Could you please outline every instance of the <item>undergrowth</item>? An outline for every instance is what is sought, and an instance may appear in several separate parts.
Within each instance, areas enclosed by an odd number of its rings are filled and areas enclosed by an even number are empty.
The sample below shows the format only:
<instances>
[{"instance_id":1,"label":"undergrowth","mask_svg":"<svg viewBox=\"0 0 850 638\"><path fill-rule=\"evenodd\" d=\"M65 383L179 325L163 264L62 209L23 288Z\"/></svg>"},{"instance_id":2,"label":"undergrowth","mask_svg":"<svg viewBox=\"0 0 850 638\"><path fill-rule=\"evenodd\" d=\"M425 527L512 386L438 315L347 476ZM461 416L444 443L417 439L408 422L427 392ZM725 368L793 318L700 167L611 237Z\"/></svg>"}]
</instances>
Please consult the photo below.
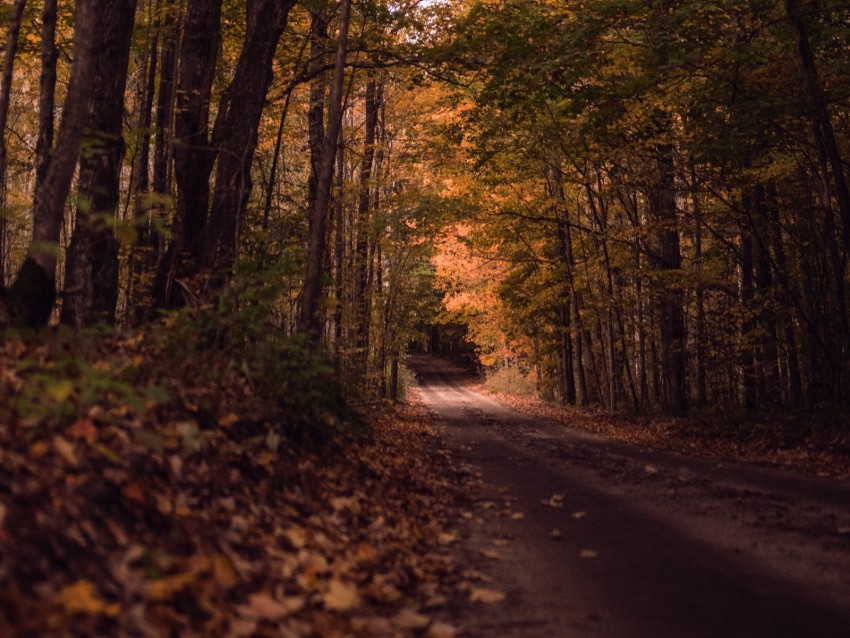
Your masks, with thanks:
<instances>
[{"instance_id":1,"label":"undergrowth","mask_svg":"<svg viewBox=\"0 0 850 638\"><path fill-rule=\"evenodd\" d=\"M537 392L536 383L531 377L515 367L501 367L486 374L485 387L489 392L525 397L531 397L535 396Z\"/></svg>"}]
</instances>

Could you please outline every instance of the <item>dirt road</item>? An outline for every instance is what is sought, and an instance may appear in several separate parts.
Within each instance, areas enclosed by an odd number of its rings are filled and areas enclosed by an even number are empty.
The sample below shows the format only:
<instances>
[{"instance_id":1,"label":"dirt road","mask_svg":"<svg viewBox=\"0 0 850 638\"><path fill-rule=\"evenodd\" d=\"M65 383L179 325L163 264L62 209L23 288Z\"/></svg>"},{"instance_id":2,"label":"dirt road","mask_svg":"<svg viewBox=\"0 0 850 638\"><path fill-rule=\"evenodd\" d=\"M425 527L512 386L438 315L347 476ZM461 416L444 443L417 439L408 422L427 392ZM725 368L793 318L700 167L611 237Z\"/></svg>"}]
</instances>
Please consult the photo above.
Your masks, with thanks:
<instances>
[{"instance_id":1,"label":"dirt road","mask_svg":"<svg viewBox=\"0 0 850 638\"><path fill-rule=\"evenodd\" d=\"M483 587L508 594L503 602L464 604L453 611L466 636L481 637L577 637L636 638L695 637L850 638L850 485L739 463L720 463L630 446L521 415L464 386L440 362L423 357L412 360L421 398L435 415L444 444L484 482L480 500L469 509L463 549L489 580Z\"/></svg>"}]
</instances>

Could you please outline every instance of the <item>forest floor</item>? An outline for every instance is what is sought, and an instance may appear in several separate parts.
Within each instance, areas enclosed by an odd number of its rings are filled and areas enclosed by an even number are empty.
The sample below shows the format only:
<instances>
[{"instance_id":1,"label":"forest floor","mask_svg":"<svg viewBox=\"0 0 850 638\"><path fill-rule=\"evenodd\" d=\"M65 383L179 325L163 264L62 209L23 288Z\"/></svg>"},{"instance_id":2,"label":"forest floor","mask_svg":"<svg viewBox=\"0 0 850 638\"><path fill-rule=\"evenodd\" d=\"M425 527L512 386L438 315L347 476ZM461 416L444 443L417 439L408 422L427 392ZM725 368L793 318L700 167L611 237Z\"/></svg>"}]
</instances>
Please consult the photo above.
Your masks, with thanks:
<instances>
[{"instance_id":1,"label":"forest floor","mask_svg":"<svg viewBox=\"0 0 850 638\"><path fill-rule=\"evenodd\" d=\"M599 408L582 408L562 406L534 398L487 392L484 383L472 379L469 387L496 397L503 403L524 414L561 423L571 428L584 430L615 440L707 458L744 461L802 471L824 477L850 479L850 424L831 413L820 414L789 412L764 415L756 420L742 420L718 415L675 419L663 416L633 416L613 413Z\"/></svg>"},{"instance_id":2,"label":"forest floor","mask_svg":"<svg viewBox=\"0 0 850 638\"><path fill-rule=\"evenodd\" d=\"M588 459L611 474L623 475L625 464L607 442L603 464L594 450L612 437L633 440L641 433L665 431L597 413L562 413L545 404L510 399L514 407L533 414L523 426L514 411L505 423L487 412L491 403L468 386L476 382L439 363L454 389L463 387L462 407L429 403L427 379L406 404L389 408L359 424L335 407L323 407L333 392L317 393L312 407L287 396L316 385L317 372L294 369L292 387L274 402L262 392L261 378L226 357L177 354L177 341L148 334L83 338L58 333L46 340L7 339L0 350L0 636L350 636L451 638L455 636L584 635L586 628L606 627L598 600L572 592L574 616L553 634L551 623L563 621L563 593L569 582L559 570L553 580L517 584L517 573L547 575L536 547L557 540L554 529L523 531L524 515L505 481L484 479L488 471L513 473L501 465L566 428L553 424L556 418L605 435L582 435L579 460L559 448L545 454L578 467ZM674 471L669 487L665 458L647 455L627 464L647 482L645 493L666 494L717 468L690 466ZM476 437L496 424L516 439L521 448L492 451ZM823 523L841 540L848 532L843 519L822 520L826 505L792 523L810 530ZM554 491L537 467L530 475L517 474L527 491ZM546 514L563 512L563 494L552 492ZM847 584L830 573L824 581L840 593ZM829 460L819 472L840 475L840 462ZM844 565L844 552L816 555L832 557L836 569ZM305 419L320 423L315 432L303 432ZM684 437L680 443L691 455L697 443ZM813 457L807 453L797 465L808 469ZM458 421L439 413L460 408ZM720 454L722 449L706 443L706 454ZM471 411L469 401L485 403Z\"/></svg>"},{"instance_id":3,"label":"forest floor","mask_svg":"<svg viewBox=\"0 0 850 638\"><path fill-rule=\"evenodd\" d=\"M217 386L197 367L218 368L212 355L180 368L150 335L96 337L83 346L59 335L35 341L11 339L0 345L0 634L5 637L72 636L423 636L452 638L455 628L435 615L449 599L474 593L474 579L457 563L455 525L473 487L472 477L456 469L438 445L427 412L413 406L397 405L364 424L341 422L329 411L317 432L299 437L284 421L301 419L294 405L271 411L240 366L229 366Z\"/></svg>"}]
</instances>

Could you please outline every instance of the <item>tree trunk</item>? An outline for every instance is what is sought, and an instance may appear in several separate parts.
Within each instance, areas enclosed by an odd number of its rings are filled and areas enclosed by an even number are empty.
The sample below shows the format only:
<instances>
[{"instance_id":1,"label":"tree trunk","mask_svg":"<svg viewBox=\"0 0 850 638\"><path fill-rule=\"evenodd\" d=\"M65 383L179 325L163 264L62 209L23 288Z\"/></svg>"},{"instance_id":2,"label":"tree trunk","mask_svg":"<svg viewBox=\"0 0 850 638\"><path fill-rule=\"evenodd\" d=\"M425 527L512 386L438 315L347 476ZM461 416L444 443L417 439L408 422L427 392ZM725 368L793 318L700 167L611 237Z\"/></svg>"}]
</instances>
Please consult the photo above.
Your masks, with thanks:
<instances>
[{"instance_id":1,"label":"tree trunk","mask_svg":"<svg viewBox=\"0 0 850 638\"><path fill-rule=\"evenodd\" d=\"M105 35L100 26L100 15L106 12L110 0L78 0L75 4L74 43L74 55L61 123L57 136L57 144L43 182L35 192L33 218L33 238L29 253L7 295L7 301L10 320L14 325L36 327L46 325L53 309L56 295L55 285L58 243L63 222L65 201L68 194L87 120L89 98L95 85L94 70L102 53L99 40Z\"/></svg>"},{"instance_id":2,"label":"tree trunk","mask_svg":"<svg viewBox=\"0 0 850 638\"><path fill-rule=\"evenodd\" d=\"M130 260L130 275L127 314L134 312L137 320L143 320L150 313L150 299L146 293L150 287L148 279L154 266L154 227L150 218L151 202L146 201L150 190L150 166L151 132L156 79L158 66L159 33L161 26L160 1L156 0L153 10L156 16L152 18L150 41L144 68L145 72L143 84L138 91L140 104L136 136L137 149L133 183L133 219L136 226L136 242L132 249ZM154 0L148 0L153 6Z\"/></svg>"},{"instance_id":3,"label":"tree trunk","mask_svg":"<svg viewBox=\"0 0 850 638\"><path fill-rule=\"evenodd\" d=\"M754 323L752 316L753 309L752 305L754 294L752 244L752 240L748 233L744 232L741 237L741 259L740 300L745 318L741 323L740 361L742 384L742 400L744 408L748 411L755 409L757 402L754 369L753 339ZM749 208L750 202L746 202L744 208Z\"/></svg>"},{"instance_id":4,"label":"tree trunk","mask_svg":"<svg viewBox=\"0 0 850 638\"><path fill-rule=\"evenodd\" d=\"M312 212L310 235L308 247L306 274L297 331L320 338L321 322L319 314L319 301L322 290L322 267L324 263L325 239L334 169L334 163L342 117L342 93L347 47L348 30L351 11L351 0L342 0L342 14L340 20L338 45L334 71L329 98L328 124L323 146L321 168L319 175L316 204Z\"/></svg>"},{"instance_id":5,"label":"tree trunk","mask_svg":"<svg viewBox=\"0 0 850 638\"><path fill-rule=\"evenodd\" d=\"M803 388L800 370L799 355L795 327L790 313L792 308L792 295L788 278L787 257L784 244L775 184L769 182L766 194L767 200L767 213L769 218L770 238L776 259L776 268L782 291L780 298L782 306L782 330L785 341L785 347L788 370L788 382L789 400L792 406L799 407L803 401Z\"/></svg>"},{"instance_id":6,"label":"tree trunk","mask_svg":"<svg viewBox=\"0 0 850 638\"><path fill-rule=\"evenodd\" d=\"M205 237L203 265L212 273L217 284L228 278L233 264L238 256L238 244L250 194L252 189L251 168L257 143L258 130L267 94L273 78L273 63L279 40L287 24L289 13L296 0L248 0L246 14L247 28L245 42L239 58L233 79L219 103L213 139L218 158L215 186Z\"/></svg>"},{"instance_id":7,"label":"tree trunk","mask_svg":"<svg viewBox=\"0 0 850 638\"><path fill-rule=\"evenodd\" d=\"M40 187L46 176L50 160L54 134L54 113L56 78L56 67L58 55L55 39L57 16L57 0L45 0L42 17L41 65L39 111L39 130L36 145L36 191Z\"/></svg>"},{"instance_id":8,"label":"tree trunk","mask_svg":"<svg viewBox=\"0 0 850 638\"><path fill-rule=\"evenodd\" d=\"M64 297L61 316L62 322L78 328L98 322L113 323L118 293L118 243L109 220L114 219L119 197L119 178L125 150L123 135L123 112L131 38L134 21L136 0L110 0L97 12L101 37L92 71L97 79L90 95L87 116L87 149L80 160L78 205L74 230L66 260Z\"/></svg>"},{"instance_id":9,"label":"tree trunk","mask_svg":"<svg viewBox=\"0 0 850 638\"><path fill-rule=\"evenodd\" d=\"M840 400L846 389L846 369L850 355L850 326L845 299L845 278L850 247L850 192L844 170L844 163L834 131L828 105L809 40L802 13L795 0L784 0L785 11L795 43L795 50L802 77L810 103L812 125L816 143L824 168L824 177L828 185L827 165L831 174L842 226L840 234L843 250L839 259L833 259L835 283L837 287L840 337L838 341L836 357L838 361L837 369L832 372L834 378L832 391L835 399ZM826 201L825 206L831 206L831 202Z\"/></svg>"},{"instance_id":10,"label":"tree trunk","mask_svg":"<svg viewBox=\"0 0 850 638\"><path fill-rule=\"evenodd\" d=\"M211 94L221 40L221 20L222 0L188 0L180 49L180 63L174 119L173 165L177 196L177 208L172 225L172 240L167 253L157 269L153 302L159 307L170 308L180 305L180 298L174 285L176 279L187 277L196 272L202 255L202 237L207 218L209 203L209 181L215 157L209 138L209 115ZM164 49L163 66L168 52Z\"/></svg>"},{"instance_id":11,"label":"tree trunk","mask_svg":"<svg viewBox=\"0 0 850 638\"><path fill-rule=\"evenodd\" d=\"M795 50L812 109L811 115L819 145L823 145L832 173L843 227L842 232L845 253L850 252L850 193L844 171L843 162L835 136L825 94L819 76L801 11L797 6L796 0L784 0L784 5L795 43Z\"/></svg>"},{"instance_id":12,"label":"tree trunk","mask_svg":"<svg viewBox=\"0 0 850 638\"><path fill-rule=\"evenodd\" d=\"M354 256L355 261L354 278L354 325L357 368L361 373L365 373L368 360L371 310L371 295L369 291L369 255L372 177L375 149L376 133L379 109L378 88L376 81L372 78L367 83L365 89L365 126L363 154L360 166L358 204L356 226L357 237Z\"/></svg>"},{"instance_id":13,"label":"tree trunk","mask_svg":"<svg viewBox=\"0 0 850 638\"><path fill-rule=\"evenodd\" d=\"M22 16L26 0L15 0L8 30L0 86L0 291L5 287L6 261L6 223L7 211L6 182L7 162L6 128L10 103L14 61L17 51L17 46Z\"/></svg>"},{"instance_id":14,"label":"tree trunk","mask_svg":"<svg viewBox=\"0 0 850 638\"><path fill-rule=\"evenodd\" d=\"M688 406L685 381L685 338L684 301L680 283L673 279L665 279L659 295L660 307L660 324L662 355L661 360L664 383L664 407L675 414L683 414ZM652 207L658 228L656 236L660 251L659 267L663 276L671 275L676 277L681 267L681 258L677 219L673 153L672 145L663 143L656 146L657 183L652 196Z\"/></svg>"},{"instance_id":15,"label":"tree trunk","mask_svg":"<svg viewBox=\"0 0 850 638\"><path fill-rule=\"evenodd\" d=\"M337 150L336 169L337 194L334 211L335 222L334 251L335 294L337 303L334 309L334 340L336 351L336 360L337 370L341 370L343 363L344 339L343 325L345 306L345 279L346 249L345 234L346 230L345 219L345 201L344 197L345 179L345 167L344 144L341 139Z\"/></svg>"},{"instance_id":16,"label":"tree trunk","mask_svg":"<svg viewBox=\"0 0 850 638\"><path fill-rule=\"evenodd\" d=\"M176 0L166 0L161 8L159 37L161 44L159 67L159 87L157 98L153 161L153 180L152 185L154 194L163 200L172 194L171 176L168 164L179 146L176 142L175 76L177 72L177 47L180 40L180 25L182 20L184 35L181 46L181 77L192 63L182 63L187 42L198 42L201 37L215 42L215 32L211 30L202 36L189 26L190 18L197 19L221 3L189 1L185 20L180 13ZM150 211L151 223L150 242L151 254L149 262L154 274L151 295L153 306L160 308L172 308L171 281L169 277L176 253L174 247L179 241L180 235L178 228L172 228L172 241L167 255L164 237L157 231L157 227L166 223L164 206L156 205ZM194 97L195 92L191 86L185 94L179 85L176 94L182 98ZM178 198L178 212L175 216L175 226L180 215ZM177 173L175 157L175 174Z\"/></svg>"},{"instance_id":17,"label":"tree trunk","mask_svg":"<svg viewBox=\"0 0 850 638\"><path fill-rule=\"evenodd\" d=\"M310 151L311 168L308 180L308 210L314 210L317 195L319 175L321 168L321 155L324 143L324 120L325 100L327 92L327 81L326 74L317 72L323 67L327 46L329 18L321 10L310 10L311 22L311 71L316 73L310 84L308 119L308 140Z\"/></svg>"}]
</instances>

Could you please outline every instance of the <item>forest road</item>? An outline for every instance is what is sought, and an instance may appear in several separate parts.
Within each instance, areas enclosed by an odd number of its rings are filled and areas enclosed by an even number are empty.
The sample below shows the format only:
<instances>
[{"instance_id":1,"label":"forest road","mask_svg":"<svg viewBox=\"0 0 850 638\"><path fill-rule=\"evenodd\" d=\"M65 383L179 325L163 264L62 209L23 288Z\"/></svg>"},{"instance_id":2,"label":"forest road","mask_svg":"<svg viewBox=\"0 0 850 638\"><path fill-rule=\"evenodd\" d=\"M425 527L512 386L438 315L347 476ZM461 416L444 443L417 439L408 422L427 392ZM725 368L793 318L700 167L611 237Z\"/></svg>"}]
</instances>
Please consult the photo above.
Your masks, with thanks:
<instances>
[{"instance_id":1,"label":"forest road","mask_svg":"<svg viewBox=\"0 0 850 638\"><path fill-rule=\"evenodd\" d=\"M741 463L719 462L652 450L613 441L520 414L467 387L438 360L415 356L410 364L419 381L418 393L433 415L441 439L456 461L480 478L484 486L475 502L469 504L459 549L486 578L473 586L507 593L501 603L459 602L447 612L467 637L518 637L693 638L697 637L850 638L850 484Z\"/></svg>"}]
</instances>

